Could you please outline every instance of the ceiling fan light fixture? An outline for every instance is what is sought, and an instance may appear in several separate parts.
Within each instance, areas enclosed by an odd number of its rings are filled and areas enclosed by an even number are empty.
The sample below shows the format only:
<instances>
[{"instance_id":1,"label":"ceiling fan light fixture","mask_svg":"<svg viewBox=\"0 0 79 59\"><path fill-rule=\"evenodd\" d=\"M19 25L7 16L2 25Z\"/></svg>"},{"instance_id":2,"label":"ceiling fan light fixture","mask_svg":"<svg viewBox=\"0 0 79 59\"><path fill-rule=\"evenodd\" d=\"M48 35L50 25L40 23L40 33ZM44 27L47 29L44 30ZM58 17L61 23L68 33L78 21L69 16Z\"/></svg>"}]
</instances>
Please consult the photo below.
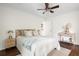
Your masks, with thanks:
<instances>
[{"instance_id":1,"label":"ceiling fan light fixture","mask_svg":"<svg viewBox=\"0 0 79 59\"><path fill-rule=\"evenodd\" d=\"M37 9L40 10L46 10L42 13L45 14L48 10L50 13L54 13L55 12L51 10L58 8L59 8L59 5L56 5L52 7L49 6L49 3L45 3L45 8L43 9Z\"/></svg>"}]
</instances>

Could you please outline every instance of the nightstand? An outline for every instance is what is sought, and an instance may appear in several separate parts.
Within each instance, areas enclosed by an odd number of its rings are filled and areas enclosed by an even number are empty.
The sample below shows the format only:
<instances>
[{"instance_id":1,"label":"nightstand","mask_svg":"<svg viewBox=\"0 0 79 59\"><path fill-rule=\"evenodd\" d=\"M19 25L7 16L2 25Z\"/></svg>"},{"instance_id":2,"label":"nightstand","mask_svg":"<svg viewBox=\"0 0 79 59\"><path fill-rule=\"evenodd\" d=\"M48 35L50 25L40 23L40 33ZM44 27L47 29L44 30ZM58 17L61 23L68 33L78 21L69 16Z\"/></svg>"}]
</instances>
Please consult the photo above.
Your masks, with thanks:
<instances>
[{"instance_id":1,"label":"nightstand","mask_svg":"<svg viewBox=\"0 0 79 59\"><path fill-rule=\"evenodd\" d=\"M6 48L10 48L15 46L15 39L13 38L9 39L6 39L5 44L5 46Z\"/></svg>"}]
</instances>

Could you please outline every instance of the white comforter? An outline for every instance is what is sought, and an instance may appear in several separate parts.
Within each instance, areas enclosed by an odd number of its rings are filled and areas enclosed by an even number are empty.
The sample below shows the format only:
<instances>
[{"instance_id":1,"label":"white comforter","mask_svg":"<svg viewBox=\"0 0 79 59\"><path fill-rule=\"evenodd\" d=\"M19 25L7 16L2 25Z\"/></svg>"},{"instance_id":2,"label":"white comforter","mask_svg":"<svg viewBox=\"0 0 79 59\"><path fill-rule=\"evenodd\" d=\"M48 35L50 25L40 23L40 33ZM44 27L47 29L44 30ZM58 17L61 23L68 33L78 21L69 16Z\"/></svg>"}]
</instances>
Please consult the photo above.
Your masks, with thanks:
<instances>
[{"instance_id":1,"label":"white comforter","mask_svg":"<svg viewBox=\"0 0 79 59\"><path fill-rule=\"evenodd\" d=\"M57 48L59 51L60 47L58 40L56 38L44 37L26 37L28 38L24 37L19 37L17 40L17 47L20 51L23 56L35 56L33 55L38 56L45 56L55 48ZM20 46L21 46L21 47L20 48Z\"/></svg>"}]
</instances>

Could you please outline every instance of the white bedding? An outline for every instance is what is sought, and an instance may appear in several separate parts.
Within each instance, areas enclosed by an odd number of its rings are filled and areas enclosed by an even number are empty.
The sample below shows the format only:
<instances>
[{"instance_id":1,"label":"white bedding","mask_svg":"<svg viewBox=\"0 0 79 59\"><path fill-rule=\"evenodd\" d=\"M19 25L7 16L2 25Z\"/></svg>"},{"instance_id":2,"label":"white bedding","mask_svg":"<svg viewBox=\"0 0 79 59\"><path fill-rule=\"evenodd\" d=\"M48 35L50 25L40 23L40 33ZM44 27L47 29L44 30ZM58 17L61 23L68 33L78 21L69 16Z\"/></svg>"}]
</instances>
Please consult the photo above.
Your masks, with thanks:
<instances>
[{"instance_id":1,"label":"white bedding","mask_svg":"<svg viewBox=\"0 0 79 59\"><path fill-rule=\"evenodd\" d=\"M52 38L49 37L23 37L19 36L18 38L17 36L17 47L19 51L20 51L23 56L35 56L33 55L38 56L45 56L55 48L57 48L59 51L60 47L58 40L55 38L50 37ZM27 46L30 46L30 48L27 48ZM28 43L29 41L29 45Z\"/></svg>"}]
</instances>

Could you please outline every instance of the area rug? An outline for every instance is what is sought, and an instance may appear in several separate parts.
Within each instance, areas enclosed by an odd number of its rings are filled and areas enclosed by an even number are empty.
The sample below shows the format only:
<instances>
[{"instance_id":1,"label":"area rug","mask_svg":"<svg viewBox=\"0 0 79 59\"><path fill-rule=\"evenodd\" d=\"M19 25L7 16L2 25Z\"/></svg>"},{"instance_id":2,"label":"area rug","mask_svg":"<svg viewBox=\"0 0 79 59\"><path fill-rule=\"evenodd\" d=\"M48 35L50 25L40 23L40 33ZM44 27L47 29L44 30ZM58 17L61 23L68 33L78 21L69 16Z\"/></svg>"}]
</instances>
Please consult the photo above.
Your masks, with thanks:
<instances>
[{"instance_id":1,"label":"area rug","mask_svg":"<svg viewBox=\"0 0 79 59\"><path fill-rule=\"evenodd\" d=\"M48 55L49 56L68 56L70 54L71 50L61 47L61 49L59 50L55 50L57 49L52 50Z\"/></svg>"},{"instance_id":2,"label":"area rug","mask_svg":"<svg viewBox=\"0 0 79 59\"><path fill-rule=\"evenodd\" d=\"M68 56L70 54L71 50L61 47L61 49L59 50L55 50L57 49L52 50L48 55L49 56ZM16 55L19 56L21 56L21 54Z\"/></svg>"}]
</instances>

